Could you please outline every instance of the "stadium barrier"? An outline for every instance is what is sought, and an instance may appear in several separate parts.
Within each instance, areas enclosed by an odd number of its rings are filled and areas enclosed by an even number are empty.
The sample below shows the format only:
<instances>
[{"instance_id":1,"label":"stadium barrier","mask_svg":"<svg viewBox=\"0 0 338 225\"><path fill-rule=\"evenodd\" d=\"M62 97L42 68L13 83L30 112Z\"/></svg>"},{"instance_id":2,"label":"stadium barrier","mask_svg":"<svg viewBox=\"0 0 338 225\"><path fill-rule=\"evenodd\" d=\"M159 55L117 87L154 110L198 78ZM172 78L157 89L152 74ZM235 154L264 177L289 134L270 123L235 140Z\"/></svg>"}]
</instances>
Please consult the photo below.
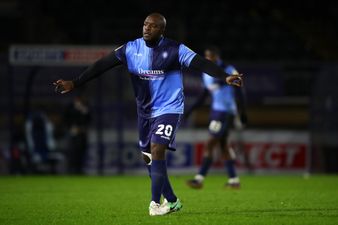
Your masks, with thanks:
<instances>
[{"instance_id":1,"label":"stadium barrier","mask_svg":"<svg viewBox=\"0 0 338 225\"><path fill-rule=\"evenodd\" d=\"M231 132L230 136L231 144L237 154L237 165L241 173L246 171L258 173L306 173L309 168L310 146L309 136L308 132L292 131L247 130L242 132L235 131ZM177 149L175 152L168 151L168 166L173 173L187 173L196 172L197 168L201 163L202 159L202 152L209 133L205 130L199 130L183 129L178 132L176 137ZM118 163L118 153L117 144L110 140L115 140L116 134L114 131L106 130L103 138L106 151L104 159L105 174L113 174L117 172L117 164L122 163L125 172L132 173L147 173L137 145L138 135L136 131L125 131L125 144L121 159L123 161ZM86 171L90 174L95 173L97 159L95 137L94 133L90 137L91 147L88 152ZM223 171L223 162L215 154L215 160L212 171L217 172ZM246 156L248 156L248 162L244 161Z\"/></svg>"}]
</instances>

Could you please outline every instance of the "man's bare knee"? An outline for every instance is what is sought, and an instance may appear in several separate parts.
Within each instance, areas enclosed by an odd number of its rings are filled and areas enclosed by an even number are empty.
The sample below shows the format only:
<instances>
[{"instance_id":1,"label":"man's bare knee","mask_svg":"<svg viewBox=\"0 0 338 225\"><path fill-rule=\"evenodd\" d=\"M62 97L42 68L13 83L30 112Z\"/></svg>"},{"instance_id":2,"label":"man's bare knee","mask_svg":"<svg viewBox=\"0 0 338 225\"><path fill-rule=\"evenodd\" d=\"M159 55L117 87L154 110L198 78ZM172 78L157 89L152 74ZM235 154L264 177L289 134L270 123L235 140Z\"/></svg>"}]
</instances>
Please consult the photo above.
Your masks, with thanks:
<instances>
[{"instance_id":1,"label":"man's bare knee","mask_svg":"<svg viewBox=\"0 0 338 225\"><path fill-rule=\"evenodd\" d=\"M220 138L212 137L207 141L206 147L204 151L204 156L207 157L212 157L213 153L214 150L217 144L219 144L219 139Z\"/></svg>"},{"instance_id":2,"label":"man's bare knee","mask_svg":"<svg viewBox=\"0 0 338 225\"><path fill-rule=\"evenodd\" d=\"M153 160L165 160L165 151L167 148L167 146L165 145L153 143L151 143L151 155Z\"/></svg>"}]
</instances>

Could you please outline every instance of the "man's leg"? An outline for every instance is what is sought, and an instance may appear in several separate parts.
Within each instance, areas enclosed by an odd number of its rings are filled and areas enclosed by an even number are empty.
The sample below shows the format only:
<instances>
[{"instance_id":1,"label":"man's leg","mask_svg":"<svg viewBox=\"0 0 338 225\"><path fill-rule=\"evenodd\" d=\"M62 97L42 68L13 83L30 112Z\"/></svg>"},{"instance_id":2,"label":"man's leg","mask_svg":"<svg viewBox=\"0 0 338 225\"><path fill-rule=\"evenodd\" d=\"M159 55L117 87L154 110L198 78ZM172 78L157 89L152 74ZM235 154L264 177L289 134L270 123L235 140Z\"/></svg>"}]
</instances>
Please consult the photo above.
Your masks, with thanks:
<instances>
[{"instance_id":1,"label":"man's leg","mask_svg":"<svg viewBox=\"0 0 338 225\"><path fill-rule=\"evenodd\" d=\"M193 180L190 180L186 183L191 187L197 189L202 188L203 184L203 181L209 170L212 164L212 157L213 151L217 145L221 145L221 141L229 126L228 120L229 114L225 112L213 110L210 115L210 121L208 129L210 134L210 137L207 143L201 167L199 172L195 177Z\"/></svg>"},{"instance_id":2,"label":"man's leg","mask_svg":"<svg viewBox=\"0 0 338 225\"><path fill-rule=\"evenodd\" d=\"M149 209L150 215L163 215L169 212L178 211L182 206L179 200L174 193L170 184L167 172L167 168L165 156L166 156L166 149L174 149L175 144L174 143L176 131L179 125L180 118L180 114L165 114L160 116L149 120L151 125L150 134L150 142L151 164L149 169L151 178L152 198L151 204ZM164 202L159 206L162 193L165 198Z\"/></svg>"},{"instance_id":3,"label":"man's leg","mask_svg":"<svg viewBox=\"0 0 338 225\"><path fill-rule=\"evenodd\" d=\"M229 146L227 141L227 137L224 137L221 141L221 147L225 165L225 168L227 172L229 179L226 185L228 187L235 188L239 188L240 186L240 182L236 172L235 161L236 156L234 150Z\"/></svg>"},{"instance_id":4,"label":"man's leg","mask_svg":"<svg viewBox=\"0 0 338 225\"><path fill-rule=\"evenodd\" d=\"M167 170L165 156L165 151L167 147L166 145L151 143L151 155L152 159L150 171L151 173L151 180L152 200L149 207L149 211L150 215L154 216L159 215L164 215L168 213L180 210L182 207L182 205L175 195L170 184L169 179L167 174ZM160 199L163 192L165 199L162 205L160 205Z\"/></svg>"},{"instance_id":5,"label":"man's leg","mask_svg":"<svg viewBox=\"0 0 338 225\"><path fill-rule=\"evenodd\" d=\"M160 200L163 189L165 183L168 179L166 163L165 156L165 151L167 147L165 145L159 144L151 143L151 154L152 158L151 169L152 191L152 201L157 202L155 203L160 203Z\"/></svg>"},{"instance_id":6,"label":"man's leg","mask_svg":"<svg viewBox=\"0 0 338 225\"><path fill-rule=\"evenodd\" d=\"M208 141L204 150L204 153L202 163L199 171L197 175L195 175L194 179L190 180L187 181L187 185L191 187L192 188L198 189L202 188L203 184L203 181L209 170L211 166L213 161L212 157L213 153L213 148L214 150L216 146L219 142L219 139L215 137L210 137Z\"/></svg>"},{"instance_id":7,"label":"man's leg","mask_svg":"<svg viewBox=\"0 0 338 225\"><path fill-rule=\"evenodd\" d=\"M159 144L152 143L151 147L152 157L151 171L152 187L152 202L159 204L160 198L162 193L165 199L164 199L163 203L160 207L164 214L171 212L179 211L183 207L180 201L175 195L171 186L167 172L166 162L165 157L165 151L167 146Z\"/></svg>"},{"instance_id":8,"label":"man's leg","mask_svg":"<svg viewBox=\"0 0 338 225\"><path fill-rule=\"evenodd\" d=\"M177 200L177 198L175 194L174 193L169 180L168 176L166 176L164 182L162 192L162 194L167 201L170 202L176 202ZM143 160L145 161L149 176L151 179L151 169L152 159L151 154L146 152L142 151L143 156Z\"/></svg>"},{"instance_id":9,"label":"man's leg","mask_svg":"<svg viewBox=\"0 0 338 225\"><path fill-rule=\"evenodd\" d=\"M146 151L141 151L143 159L146 165L146 169L147 167L149 177L151 178L151 168L152 160L151 153L149 153Z\"/></svg>"}]
</instances>

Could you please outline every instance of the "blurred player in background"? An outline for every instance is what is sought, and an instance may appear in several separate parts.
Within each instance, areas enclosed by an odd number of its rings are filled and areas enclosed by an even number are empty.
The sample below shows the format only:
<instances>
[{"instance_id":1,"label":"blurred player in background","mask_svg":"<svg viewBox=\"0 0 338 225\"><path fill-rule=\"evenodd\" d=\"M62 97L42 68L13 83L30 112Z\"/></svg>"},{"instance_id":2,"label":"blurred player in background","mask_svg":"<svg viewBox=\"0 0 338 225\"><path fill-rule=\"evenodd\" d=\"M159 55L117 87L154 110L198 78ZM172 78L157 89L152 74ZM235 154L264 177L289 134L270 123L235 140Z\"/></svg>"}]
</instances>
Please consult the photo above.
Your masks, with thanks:
<instances>
[{"instance_id":1,"label":"blurred player in background","mask_svg":"<svg viewBox=\"0 0 338 225\"><path fill-rule=\"evenodd\" d=\"M192 68L201 72L205 72L227 82L232 85L241 86L242 79L240 75L229 76L218 66L198 55L183 44L174 41L163 36L166 25L166 20L161 14L153 13L146 17L143 26L143 37L127 43L116 49L110 54L99 60L91 66L78 77L71 81L59 80L54 83L57 92L66 93L82 85L110 69L120 65L124 65L128 68L136 97L138 117L139 139L139 146L141 150L151 178L151 190L152 196L149 208L149 213L151 216L162 215L179 210L183 207L180 201L175 195L168 178L165 154L166 149L172 150L176 149L174 143L176 131L180 123L181 116L184 110L184 97L181 67L187 67ZM162 204L160 203L161 195L165 198Z\"/></svg>"},{"instance_id":2,"label":"blurred player in background","mask_svg":"<svg viewBox=\"0 0 338 225\"><path fill-rule=\"evenodd\" d=\"M54 136L54 127L52 123L44 111L40 110L34 110L29 113L25 125L25 132L27 147L29 153L30 163L31 168L33 173L56 173L55 169L56 157L56 146Z\"/></svg>"},{"instance_id":3,"label":"blurred player in background","mask_svg":"<svg viewBox=\"0 0 338 225\"><path fill-rule=\"evenodd\" d=\"M235 118L239 119L242 124L246 124L247 120L246 111L244 105L243 89L235 88L226 84L224 80L212 77L205 73L203 74L204 91L193 105L186 112L185 117L187 118L191 113L195 109L204 103L209 93L212 97L212 100L210 116L209 129L210 136L205 146L202 163L199 172L194 179L187 181L188 186L195 189L199 189L203 187L203 182L213 162L213 153L216 148L220 148L222 156L225 161L225 167L229 177L226 186L232 188L240 188L240 181L235 168L235 152L229 145L228 140L229 130L233 127ZM231 65L226 65L222 62L219 49L212 46L205 49L205 58L223 68L227 74L237 75L238 73L236 69Z\"/></svg>"},{"instance_id":4,"label":"blurred player in background","mask_svg":"<svg viewBox=\"0 0 338 225\"><path fill-rule=\"evenodd\" d=\"M88 147L88 128L91 120L91 116L87 100L83 94L79 94L74 97L72 102L66 109L64 115L64 120L69 131L69 141L67 155L67 165L68 173L73 174L83 174L84 170L85 158Z\"/></svg>"}]
</instances>

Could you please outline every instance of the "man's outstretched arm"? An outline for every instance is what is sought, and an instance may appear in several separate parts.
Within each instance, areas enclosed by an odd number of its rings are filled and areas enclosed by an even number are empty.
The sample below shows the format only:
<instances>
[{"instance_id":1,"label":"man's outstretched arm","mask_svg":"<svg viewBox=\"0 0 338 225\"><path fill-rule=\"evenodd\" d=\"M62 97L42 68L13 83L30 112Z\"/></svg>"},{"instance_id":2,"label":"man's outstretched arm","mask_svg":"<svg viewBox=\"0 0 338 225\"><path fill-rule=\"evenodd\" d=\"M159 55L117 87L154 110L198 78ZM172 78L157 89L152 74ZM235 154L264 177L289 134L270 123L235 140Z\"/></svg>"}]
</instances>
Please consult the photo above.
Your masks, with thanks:
<instances>
[{"instance_id":1,"label":"man's outstretched arm","mask_svg":"<svg viewBox=\"0 0 338 225\"><path fill-rule=\"evenodd\" d=\"M191 68L198 71L203 72L209 75L219 79L224 80L226 81L228 85L232 85L240 87L242 86L242 76L241 74L235 75L230 75L224 72L223 69L210 61L196 54L192 60L189 66Z\"/></svg>"},{"instance_id":2,"label":"man's outstretched arm","mask_svg":"<svg viewBox=\"0 0 338 225\"><path fill-rule=\"evenodd\" d=\"M209 94L209 92L207 88L204 88L202 93L198 96L196 101L185 111L184 115L184 119L187 120L188 118L194 110L198 108L203 104L204 104L205 101Z\"/></svg>"},{"instance_id":3,"label":"man's outstretched arm","mask_svg":"<svg viewBox=\"0 0 338 225\"><path fill-rule=\"evenodd\" d=\"M100 59L90 66L82 73L79 76L72 80L64 80L60 79L53 83L55 86L55 91L62 94L66 93L74 89L99 76L108 70L112 68L122 64L122 63L116 56L115 51Z\"/></svg>"}]
</instances>

